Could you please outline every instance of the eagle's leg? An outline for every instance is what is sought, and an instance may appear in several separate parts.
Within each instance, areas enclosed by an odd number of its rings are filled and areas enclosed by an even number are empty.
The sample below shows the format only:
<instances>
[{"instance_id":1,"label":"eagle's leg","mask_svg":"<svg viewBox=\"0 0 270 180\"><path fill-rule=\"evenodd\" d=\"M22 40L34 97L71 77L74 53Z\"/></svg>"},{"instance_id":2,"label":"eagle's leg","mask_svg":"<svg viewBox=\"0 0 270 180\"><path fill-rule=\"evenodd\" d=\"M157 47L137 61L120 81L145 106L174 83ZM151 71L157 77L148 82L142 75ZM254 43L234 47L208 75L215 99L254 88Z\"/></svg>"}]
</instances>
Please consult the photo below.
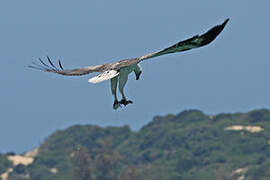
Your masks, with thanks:
<instances>
[{"instance_id":1,"label":"eagle's leg","mask_svg":"<svg viewBox=\"0 0 270 180\"><path fill-rule=\"evenodd\" d=\"M117 90L118 76L117 76L111 79L111 89L112 93L114 96L114 100L113 109L115 109L115 110L119 107L121 107L121 105L119 101L117 100L117 96L116 92Z\"/></svg>"},{"instance_id":2,"label":"eagle's leg","mask_svg":"<svg viewBox=\"0 0 270 180\"><path fill-rule=\"evenodd\" d=\"M126 105L134 103L130 100L127 100L124 94L124 87L127 81L128 77L128 73L120 73L119 82L119 90L122 96L122 101L121 99L120 104L122 104L126 106Z\"/></svg>"}]
</instances>

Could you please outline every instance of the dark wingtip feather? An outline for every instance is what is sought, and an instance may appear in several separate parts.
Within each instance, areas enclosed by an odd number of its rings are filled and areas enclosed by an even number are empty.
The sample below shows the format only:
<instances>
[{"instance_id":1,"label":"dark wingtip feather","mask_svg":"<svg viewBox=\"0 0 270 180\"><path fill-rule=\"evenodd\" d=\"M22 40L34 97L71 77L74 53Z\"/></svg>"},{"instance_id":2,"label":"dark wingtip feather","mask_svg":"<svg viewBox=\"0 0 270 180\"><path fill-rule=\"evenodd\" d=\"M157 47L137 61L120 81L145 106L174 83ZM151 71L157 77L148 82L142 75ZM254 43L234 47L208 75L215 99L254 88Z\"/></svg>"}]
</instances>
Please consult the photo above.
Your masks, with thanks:
<instances>
[{"instance_id":1,"label":"dark wingtip feather","mask_svg":"<svg viewBox=\"0 0 270 180\"><path fill-rule=\"evenodd\" d=\"M47 57L48 61L51 65L51 66L55 68L55 70L57 70L56 66L53 64L48 55Z\"/></svg>"},{"instance_id":2,"label":"dark wingtip feather","mask_svg":"<svg viewBox=\"0 0 270 180\"><path fill-rule=\"evenodd\" d=\"M35 69L37 67L35 67L31 65L26 66L29 68Z\"/></svg>"},{"instance_id":3,"label":"dark wingtip feather","mask_svg":"<svg viewBox=\"0 0 270 180\"><path fill-rule=\"evenodd\" d=\"M45 69L43 66L34 62L32 62L33 66L34 64L36 68L37 67L41 69Z\"/></svg>"},{"instance_id":4,"label":"dark wingtip feather","mask_svg":"<svg viewBox=\"0 0 270 180\"><path fill-rule=\"evenodd\" d=\"M229 22L230 18L227 18L223 23L221 26L224 28L228 22Z\"/></svg>"},{"instance_id":5,"label":"dark wingtip feather","mask_svg":"<svg viewBox=\"0 0 270 180\"><path fill-rule=\"evenodd\" d=\"M200 37L204 38L203 39L202 44L201 42L201 46L206 45L210 43L221 33L228 22L229 20L229 18L227 19L220 25L218 25L214 27Z\"/></svg>"},{"instance_id":6,"label":"dark wingtip feather","mask_svg":"<svg viewBox=\"0 0 270 180\"><path fill-rule=\"evenodd\" d=\"M52 62L49 56L47 56L47 61L48 59L49 64L47 64L40 58L37 59L41 62L40 63L32 62L32 64L27 67L29 68L35 69L47 72L51 72L58 73L60 71L59 68L56 67ZM63 67L59 59L59 66L63 71Z\"/></svg>"},{"instance_id":7,"label":"dark wingtip feather","mask_svg":"<svg viewBox=\"0 0 270 180\"><path fill-rule=\"evenodd\" d=\"M59 66L63 71L63 68L60 60L58 60Z\"/></svg>"},{"instance_id":8,"label":"dark wingtip feather","mask_svg":"<svg viewBox=\"0 0 270 180\"><path fill-rule=\"evenodd\" d=\"M39 60L44 66L45 66L49 68L50 68L47 64L42 61L40 57Z\"/></svg>"},{"instance_id":9,"label":"dark wingtip feather","mask_svg":"<svg viewBox=\"0 0 270 180\"><path fill-rule=\"evenodd\" d=\"M44 69L42 68L30 65L29 65L26 67L33 69L40 70L44 71Z\"/></svg>"}]
</instances>

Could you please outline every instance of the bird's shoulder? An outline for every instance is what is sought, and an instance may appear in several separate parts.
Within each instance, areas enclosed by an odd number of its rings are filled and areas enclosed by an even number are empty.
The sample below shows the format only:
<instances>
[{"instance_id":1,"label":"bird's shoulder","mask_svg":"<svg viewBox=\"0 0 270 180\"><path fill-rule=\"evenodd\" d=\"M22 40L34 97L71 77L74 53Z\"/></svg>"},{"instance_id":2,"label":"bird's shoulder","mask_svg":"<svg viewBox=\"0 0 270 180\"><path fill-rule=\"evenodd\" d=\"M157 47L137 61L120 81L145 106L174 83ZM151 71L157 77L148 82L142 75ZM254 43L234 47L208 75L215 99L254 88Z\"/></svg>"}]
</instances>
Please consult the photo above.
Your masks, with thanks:
<instances>
[{"instance_id":1,"label":"bird's shoulder","mask_svg":"<svg viewBox=\"0 0 270 180\"><path fill-rule=\"evenodd\" d=\"M132 58L128 59L124 59L111 64L111 68L115 70L120 70L120 69L125 67L132 66L138 63L138 59L136 58Z\"/></svg>"}]
</instances>

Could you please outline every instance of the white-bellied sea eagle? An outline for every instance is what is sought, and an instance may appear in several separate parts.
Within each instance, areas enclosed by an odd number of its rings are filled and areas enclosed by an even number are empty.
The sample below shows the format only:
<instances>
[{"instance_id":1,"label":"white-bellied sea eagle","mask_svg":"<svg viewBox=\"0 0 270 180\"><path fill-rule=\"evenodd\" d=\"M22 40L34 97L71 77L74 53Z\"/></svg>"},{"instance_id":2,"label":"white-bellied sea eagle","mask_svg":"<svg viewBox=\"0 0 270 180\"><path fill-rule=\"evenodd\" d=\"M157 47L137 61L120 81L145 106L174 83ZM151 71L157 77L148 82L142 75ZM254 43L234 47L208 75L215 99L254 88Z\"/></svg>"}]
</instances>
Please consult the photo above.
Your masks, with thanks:
<instances>
[{"instance_id":1,"label":"white-bellied sea eagle","mask_svg":"<svg viewBox=\"0 0 270 180\"><path fill-rule=\"evenodd\" d=\"M103 64L94 66L90 66L74 69L63 69L62 65L60 61L58 61L59 67L56 67L52 62L47 56L48 64L47 64L39 58L40 64L34 63L28 67L48 72L51 72L67 76L77 76L89 74L95 72L101 72L98 76L93 77L88 80L88 82L93 83L99 83L110 79L111 83L111 90L114 97L113 109L116 109L122 105L126 105L134 103L130 100L127 100L124 94L124 87L128 79L128 75L134 71L137 81L142 73L142 69L139 63L145 60L166 54L180 52L204 46L212 42L222 31L229 20L230 19L226 19L222 24L214 27L207 32L201 35L197 35L193 37L183 41L177 43L169 47L157 52L151 53L135 58L126 59L111 63ZM117 85L119 86L119 90L122 96L122 100L118 101L117 96Z\"/></svg>"}]
</instances>

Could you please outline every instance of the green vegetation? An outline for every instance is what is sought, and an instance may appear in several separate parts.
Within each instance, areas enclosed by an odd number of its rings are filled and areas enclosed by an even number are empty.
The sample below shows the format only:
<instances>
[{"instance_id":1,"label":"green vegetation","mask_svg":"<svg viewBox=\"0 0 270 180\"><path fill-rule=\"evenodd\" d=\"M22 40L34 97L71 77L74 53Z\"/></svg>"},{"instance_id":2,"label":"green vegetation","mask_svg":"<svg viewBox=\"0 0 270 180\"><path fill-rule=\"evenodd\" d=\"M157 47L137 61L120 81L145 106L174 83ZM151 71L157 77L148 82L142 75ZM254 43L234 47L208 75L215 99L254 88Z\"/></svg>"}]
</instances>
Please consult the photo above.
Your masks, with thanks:
<instances>
[{"instance_id":1,"label":"green vegetation","mask_svg":"<svg viewBox=\"0 0 270 180\"><path fill-rule=\"evenodd\" d=\"M157 116L149 123L143 127L137 132L132 132L128 126L120 127L113 127L101 128L97 126L87 125L76 125L65 130L54 132L40 147L39 153L35 158L35 162L28 166L19 165L15 167L13 172L9 178L17 180L20 174L29 174L29 177L23 176L25 180L137 180L155 179L170 180L191 180L198 179L202 180L233 179L237 179L242 176L246 179L250 180L257 179L263 180L270 179L270 111L262 109L245 113L225 114L221 114L214 116L209 116L198 110L191 110L182 112L176 115ZM255 126L263 128L262 131L254 133L250 132L246 129L240 130L225 130L225 128L233 125L250 126ZM0 172L4 172L11 164L4 155L0 155Z\"/></svg>"},{"instance_id":2,"label":"green vegetation","mask_svg":"<svg viewBox=\"0 0 270 180\"><path fill-rule=\"evenodd\" d=\"M0 154L0 174L1 174L7 171L8 169L8 168L12 167L12 163L8 160L6 155L4 155Z\"/></svg>"}]
</instances>

